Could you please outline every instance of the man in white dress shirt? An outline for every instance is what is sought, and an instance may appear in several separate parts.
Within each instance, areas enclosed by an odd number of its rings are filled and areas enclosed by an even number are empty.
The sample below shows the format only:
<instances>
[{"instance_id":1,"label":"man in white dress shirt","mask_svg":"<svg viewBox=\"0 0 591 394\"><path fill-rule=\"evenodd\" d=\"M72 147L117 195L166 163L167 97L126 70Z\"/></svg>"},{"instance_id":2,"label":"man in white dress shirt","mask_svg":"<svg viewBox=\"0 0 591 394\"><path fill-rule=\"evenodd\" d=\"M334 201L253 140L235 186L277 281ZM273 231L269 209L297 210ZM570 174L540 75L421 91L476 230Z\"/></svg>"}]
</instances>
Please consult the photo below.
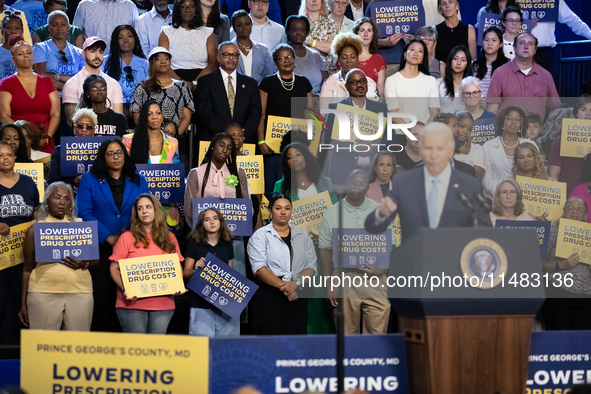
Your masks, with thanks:
<instances>
[{"instance_id":1,"label":"man in white dress shirt","mask_svg":"<svg viewBox=\"0 0 591 394\"><path fill-rule=\"evenodd\" d=\"M144 54L149 54L152 49L158 45L158 40L163 26L169 26L172 22L172 12L169 7L167 0L151 0L153 7L149 12L147 12L140 16L136 24L136 30L139 37Z\"/></svg>"},{"instance_id":2,"label":"man in white dress shirt","mask_svg":"<svg viewBox=\"0 0 591 394\"><path fill-rule=\"evenodd\" d=\"M112 32L118 25L130 25L135 27L138 17L138 11L136 6L131 0L82 0L77 7L73 22L72 24L84 29L86 37L96 36L100 37L107 45L109 49Z\"/></svg>"},{"instance_id":3,"label":"man in white dress shirt","mask_svg":"<svg viewBox=\"0 0 591 394\"><path fill-rule=\"evenodd\" d=\"M272 54L273 48L280 43L287 43L287 38L285 32L285 28L281 25L271 20L267 15L269 8L269 0L256 0L258 1L249 0L248 5L250 9L250 16L253 22L252 27L252 32L250 37L252 41L264 44L267 46L270 54ZM230 35L232 40L236 36L232 27Z\"/></svg>"}]
</instances>

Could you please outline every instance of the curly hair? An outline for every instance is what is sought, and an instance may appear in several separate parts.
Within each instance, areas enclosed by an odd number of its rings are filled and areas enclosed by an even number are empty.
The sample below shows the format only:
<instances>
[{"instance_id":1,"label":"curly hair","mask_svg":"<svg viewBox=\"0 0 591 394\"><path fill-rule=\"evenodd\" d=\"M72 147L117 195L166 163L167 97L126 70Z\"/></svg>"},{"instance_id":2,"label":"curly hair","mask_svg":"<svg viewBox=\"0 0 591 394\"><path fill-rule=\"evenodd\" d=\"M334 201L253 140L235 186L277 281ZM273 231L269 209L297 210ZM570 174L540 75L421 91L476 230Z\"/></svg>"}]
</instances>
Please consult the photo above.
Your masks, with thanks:
<instances>
[{"instance_id":1,"label":"curly hair","mask_svg":"<svg viewBox=\"0 0 591 394\"><path fill-rule=\"evenodd\" d=\"M362 53L362 39L356 34L350 32L348 33L339 33L334 39L331 45L331 53L336 56L340 56L341 51L346 47L352 47L356 51L358 55Z\"/></svg>"},{"instance_id":2,"label":"curly hair","mask_svg":"<svg viewBox=\"0 0 591 394\"><path fill-rule=\"evenodd\" d=\"M119 25L112 32L109 52L110 53L105 63L104 69L105 73L117 81L120 80L122 70L121 63L121 49L119 43L119 35L121 31L126 30L130 31L134 39L133 55L145 59L146 57L142 48L139 37L133 26L129 25Z\"/></svg>"},{"instance_id":3,"label":"curly hair","mask_svg":"<svg viewBox=\"0 0 591 394\"><path fill-rule=\"evenodd\" d=\"M3 140L4 136L5 129L11 129L15 130L18 134L19 140L19 147L15 153L15 161L18 163L26 163L30 162L26 142L26 140L21 127L15 124L8 124L0 126L0 140Z\"/></svg>"},{"instance_id":4,"label":"curly hair","mask_svg":"<svg viewBox=\"0 0 591 394\"><path fill-rule=\"evenodd\" d=\"M142 244L144 249L148 249L150 242L144 224L140 221L138 213L138 206L139 202L142 198L146 198L151 201L154 211L154 221L151 228L150 233L153 243L166 253L172 253L176 252L176 247L170 238L169 228L160 202L155 197L148 193L143 193L134 202L130 227L130 231L135 240L134 247L139 248Z\"/></svg>"},{"instance_id":5,"label":"curly hair","mask_svg":"<svg viewBox=\"0 0 591 394\"><path fill-rule=\"evenodd\" d=\"M517 167L518 156L520 151L524 148L530 149L534 155L536 164L533 177L536 179L548 180L549 178L546 168L545 164L545 160L544 156L540 153L535 145L529 142L522 142L515 148L514 152L513 161L513 165L511 171L511 175L515 180L517 176L521 174Z\"/></svg>"},{"instance_id":6,"label":"curly hair","mask_svg":"<svg viewBox=\"0 0 591 394\"><path fill-rule=\"evenodd\" d=\"M14 53L14 50L18 47L22 45L26 45L32 47L24 38L25 37L21 34L12 34L8 39L8 44L11 49L11 53Z\"/></svg>"},{"instance_id":7,"label":"curly hair","mask_svg":"<svg viewBox=\"0 0 591 394\"><path fill-rule=\"evenodd\" d=\"M371 24L373 32L373 36L369 46L369 50L370 54L374 54L377 52L379 40L379 35L377 26L371 18L367 17L361 17L355 24L353 28L353 32L358 35L360 29L363 24L367 23Z\"/></svg>"},{"instance_id":8,"label":"curly hair","mask_svg":"<svg viewBox=\"0 0 591 394\"><path fill-rule=\"evenodd\" d=\"M502 216L504 212L504 209L500 201L500 190L501 186L505 183L509 183L514 187L517 192L517 199L516 203L513 208L513 213L517 216L521 215L524 211L523 197L523 193L520 186L515 179L511 178L505 178L497 185L493 199L492 213L498 216Z\"/></svg>"},{"instance_id":9,"label":"curly hair","mask_svg":"<svg viewBox=\"0 0 591 394\"><path fill-rule=\"evenodd\" d=\"M67 220L71 222L76 221L77 217L75 199L74 192L72 186L62 181L58 181L60 182L55 182L49 185L45 191L44 199L39 209L38 216L39 221L45 220L49 214L49 210L48 201L52 194L58 187L63 187L67 188L70 196L71 205L70 209L66 214Z\"/></svg>"},{"instance_id":10,"label":"curly hair","mask_svg":"<svg viewBox=\"0 0 591 394\"><path fill-rule=\"evenodd\" d=\"M227 243L231 241L231 234L223 216L219 210L215 208L209 207L211 208L204 209L199 213L195 227L191 232L188 237L189 239L193 238L197 243L202 244L207 243L208 238L203 225L204 223L205 215L208 211L212 211L216 213L218 217L220 224L219 234L221 242Z\"/></svg>"},{"instance_id":11,"label":"curly hair","mask_svg":"<svg viewBox=\"0 0 591 394\"><path fill-rule=\"evenodd\" d=\"M213 153L213 151L218 141L224 139L228 139L232 147L231 153L226 160L226 164L231 175L237 176L238 184L236 187L236 198L242 198L242 191L240 183L240 179L236 162L236 148L233 137L226 133L216 133L212 139L201 165L207 165L202 182L201 195L203 196L205 192L205 188L208 181Z\"/></svg>"},{"instance_id":12,"label":"curly hair","mask_svg":"<svg viewBox=\"0 0 591 394\"><path fill-rule=\"evenodd\" d=\"M376 170L378 162L378 159L382 156L386 156L392 158L393 168L393 174L394 176L397 172L397 164L395 155L391 152L379 152L375 157L372 163L372 166L370 172L369 179L368 183L370 184L376 181L377 177L377 173Z\"/></svg>"},{"instance_id":13,"label":"curly hair","mask_svg":"<svg viewBox=\"0 0 591 394\"><path fill-rule=\"evenodd\" d=\"M279 53L283 50L290 50L295 59L295 52L292 46L288 44L283 43L279 43L273 48L272 53L272 59L274 63L277 63L279 55Z\"/></svg>"},{"instance_id":14,"label":"curly hair","mask_svg":"<svg viewBox=\"0 0 591 394\"><path fill-rule=\"evenodd\" d=\"M93 110L92 109L84 108L80 108L75 111L75 112L72 117L72 123L75 124L80 118L85 117L89 118L95 126L99 123L98 122L97 116Z\"/></svg>"}]
</instances>

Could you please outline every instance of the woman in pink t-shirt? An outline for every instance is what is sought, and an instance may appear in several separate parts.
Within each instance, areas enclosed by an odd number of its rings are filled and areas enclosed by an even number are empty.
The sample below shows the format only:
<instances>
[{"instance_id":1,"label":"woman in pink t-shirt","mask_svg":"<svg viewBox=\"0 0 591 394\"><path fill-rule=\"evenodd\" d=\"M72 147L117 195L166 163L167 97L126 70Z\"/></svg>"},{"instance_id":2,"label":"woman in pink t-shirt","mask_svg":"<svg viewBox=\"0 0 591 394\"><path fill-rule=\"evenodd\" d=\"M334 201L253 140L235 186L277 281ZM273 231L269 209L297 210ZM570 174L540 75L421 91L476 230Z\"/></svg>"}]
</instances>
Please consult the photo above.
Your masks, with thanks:
<instances>
[{"instance_id":1,"label":"woman in pink t-shirt","mask_svg":"<svg viewBox=\"0 0 591 394\"><path fill-rule=\"evenodd\" d=\"M136 297L128 298L123 286L118 260L132 258L177 253L180 261L184 260L175 236L169 232L161 204L151 194L142 194L134 203L130 230L122 234L113 248L113 253L110 258L111 262L110 273L117 286L117 293L116 310L123 332L166 334L168 325L174 313L175 305L173 295L148 297L139 299Z\"/></svg>"}]
</instances>

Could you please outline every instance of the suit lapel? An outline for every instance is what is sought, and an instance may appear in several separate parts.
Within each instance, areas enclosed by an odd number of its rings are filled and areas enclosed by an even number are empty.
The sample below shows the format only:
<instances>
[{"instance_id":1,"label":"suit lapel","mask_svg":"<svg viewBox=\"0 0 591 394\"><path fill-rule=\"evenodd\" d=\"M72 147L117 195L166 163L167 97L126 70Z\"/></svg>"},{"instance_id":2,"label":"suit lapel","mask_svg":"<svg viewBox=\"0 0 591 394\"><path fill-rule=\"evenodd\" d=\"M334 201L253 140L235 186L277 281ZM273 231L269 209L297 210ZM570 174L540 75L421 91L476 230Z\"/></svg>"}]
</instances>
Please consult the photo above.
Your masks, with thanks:
<instances>
[{"instance_id":1,"label":"suit lapel","mask_svg":"<svg viewBox=\"0 0 591 394\"><path fill-rule=\"evenodd\" d=\"M112 192L108 182L106 179L100 179L98 180L99 184L99 188L104 197L104 202L105 200L114 212L119 212L119 211L116 206L114 201Z\"/></svg>"},{"instance_id":2,"label":"suit lapel","mask_svg":"<svg viewBox=\"0 0 591 394\"><path fill-rule=\"evenodd\" d=\"M218 69L216 72L218 76L215 78L216 84L214 91L214 94L217 94L219 103L223 106L224 110L227 114L230 119L232 118L230 110L226 88L224 84L224 79L223 79L221 70ZM236 91L236 87L237 83L234 83L235 93ZM236 106L236 99L235 104Z\"/></svg>"},{"instance_id":3,"label":"suit lapel","mask_svg":"<svg viewBox=\"0 0 591 394\"><path fill-rule=\"evenodd\" d=\"M419 196L418 201L420 205L420 211L422 214L423 226L429 227L429 221L427 205L425 187L425 181L424 170L421 166L420 170L419 179L415 184L414 187L415 188L414 193L415 196Z\"/></svg>"},{"instance_id":4,"label":"suit lapel","mask_svg":"<svg viewBox=\"0 0 591 394\"><path fill-rule=\"evenodd\" d=\"M459 186L458 179L456 174L456 170L452 169L451 172L450 181L448 187L448 189L446 194L446 198L442 214L440 219L440 223L442 223L447 212L453 212L452 207L457 202L457 198L456 194L459 190Z\"/></svg>"}]
</instances>

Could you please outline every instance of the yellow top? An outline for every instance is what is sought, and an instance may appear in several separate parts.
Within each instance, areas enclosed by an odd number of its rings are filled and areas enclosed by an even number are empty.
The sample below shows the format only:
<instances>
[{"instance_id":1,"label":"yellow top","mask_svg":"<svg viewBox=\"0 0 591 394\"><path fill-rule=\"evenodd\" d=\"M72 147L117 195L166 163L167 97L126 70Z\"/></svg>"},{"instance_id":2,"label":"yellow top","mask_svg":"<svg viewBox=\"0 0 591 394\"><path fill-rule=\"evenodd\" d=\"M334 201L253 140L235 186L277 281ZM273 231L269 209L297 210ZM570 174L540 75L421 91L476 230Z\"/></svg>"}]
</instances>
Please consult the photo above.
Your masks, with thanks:
<instances>
[{"instance_id":1,"label":"yellow top","mask_svg":"<svg viewBox=\"0 0 591 394\"><path fill-rule=\"evenodd\" d=\"M88 270L79 269L75 270L60 263L45 263L39 262L33 270L30 275L28 291L38 293L92 293L93 291L91 275ZM38 222L68 222L67 218L60 220L49 215L46 219ZM76 219L76 221L82 221L82 219Z\"/></svg>"}]
</instances>

